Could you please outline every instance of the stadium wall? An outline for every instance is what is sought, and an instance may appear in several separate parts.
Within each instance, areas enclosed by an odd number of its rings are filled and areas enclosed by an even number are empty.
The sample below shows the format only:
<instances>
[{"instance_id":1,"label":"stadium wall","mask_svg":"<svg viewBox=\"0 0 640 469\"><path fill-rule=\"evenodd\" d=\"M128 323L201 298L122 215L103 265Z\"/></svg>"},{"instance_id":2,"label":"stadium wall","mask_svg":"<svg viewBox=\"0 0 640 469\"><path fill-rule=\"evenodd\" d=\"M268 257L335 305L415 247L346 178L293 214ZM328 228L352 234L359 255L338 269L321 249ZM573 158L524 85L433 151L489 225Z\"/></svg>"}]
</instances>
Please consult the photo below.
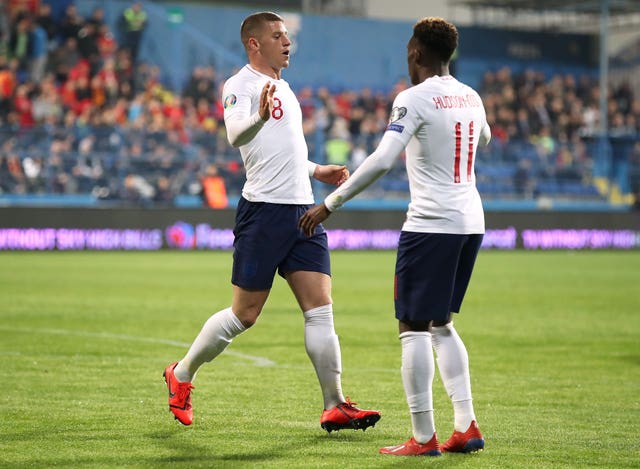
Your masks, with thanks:
<instances>
[{"instance_id":1,"label":"stadium wall","mask_svg":"<svg viewBox=\"0 0 640 469\"><path fill-rule=\"evenodd\" d=\"M4 207L0 210L0 251L17 250L148 250L173 249L228 250L232 248L233 238L232 228L235 214L234 210L184 209L158 209L40 208ZM501 211L485 213L487 228L483 249L530 249L534 250L555 249L613 249L640 250L640 212L562 212L552 211L518 212ZM325 224L331 249L395 249L405 212L396 210L343 210L335 213Z\"/></svg>"},{"instance_id":2,"label":"stadium wall","mask_svg":"<svg viewBox=\"0 0 640 469\"><path fill-rule=\"evenodd\" d=\"M415 21L385 20L282 12L294 45L292 64L283 77L297 90L305 86L359 89L366 87L381 90L390 89L397 80L407 78L406 45ZM199 5L182 2L164 3L143 2L150 19L141 44L141 58L159 66L163 70L164 84L176 90L180 90L196 65L214 65L222 78L246 63L245 53L239 37L239 27L243 19L255 10L246 8ZM461 80L475 87L479 86L485 70L507 65L517 70L534 66L549 73L595 74L597 70L597 42L595 36L582 34L535 33L462 26L458 29L461 37L456 73ZM127 0L85 0L77 4L80 13L88 17L94 7L104 8L107 20L116 32L117 18L131 2Z\"/></svg>"}]
</instances>

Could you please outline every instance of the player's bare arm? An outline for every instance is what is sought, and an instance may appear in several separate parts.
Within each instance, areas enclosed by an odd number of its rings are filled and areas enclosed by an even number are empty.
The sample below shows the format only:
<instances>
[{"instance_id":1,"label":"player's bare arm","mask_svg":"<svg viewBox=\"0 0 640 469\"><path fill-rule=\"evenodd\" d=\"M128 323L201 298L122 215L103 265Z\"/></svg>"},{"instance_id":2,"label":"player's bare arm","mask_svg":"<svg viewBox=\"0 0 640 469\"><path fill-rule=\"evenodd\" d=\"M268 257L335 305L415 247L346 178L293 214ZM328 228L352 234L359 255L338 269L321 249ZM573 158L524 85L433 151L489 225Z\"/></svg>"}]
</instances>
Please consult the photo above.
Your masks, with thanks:
<instances>
[{"instance_id":1,"label":"player's bare arm","mask_svg":"<svg viewBox=\"0 0 640 469\"><path fill-rule=\"evenodd\" d=\"M310 236L314 233L317 226L328 218L331 213L324 203L320 203L306 211L300 219L298 225L306 236Z\"/></svg>"},{"instance_id":2,"label":"player's bare arm","mask_svg":"<svg viewBox=\"0 0 640 469\"><path fill-rule=\"evenodd\" d=\"M273 96L276 89L276 85L269 82L266 82L261 92L260 99L259 115L263 121L267 121L270 117L274 106L274 101Z\"/></svg>"},{"instance_id":3,"label":"player's bare arm","mask_svg":"<svg viewBox=\"0 0 640 469\"><path fill-rule=\"evenodd\" d=\"M339 186L349 178L349 172L346 166L329 164L330 165L317 165L312 176L316 179L324 183L332 185Z\"/></svg>"}]
</instances>

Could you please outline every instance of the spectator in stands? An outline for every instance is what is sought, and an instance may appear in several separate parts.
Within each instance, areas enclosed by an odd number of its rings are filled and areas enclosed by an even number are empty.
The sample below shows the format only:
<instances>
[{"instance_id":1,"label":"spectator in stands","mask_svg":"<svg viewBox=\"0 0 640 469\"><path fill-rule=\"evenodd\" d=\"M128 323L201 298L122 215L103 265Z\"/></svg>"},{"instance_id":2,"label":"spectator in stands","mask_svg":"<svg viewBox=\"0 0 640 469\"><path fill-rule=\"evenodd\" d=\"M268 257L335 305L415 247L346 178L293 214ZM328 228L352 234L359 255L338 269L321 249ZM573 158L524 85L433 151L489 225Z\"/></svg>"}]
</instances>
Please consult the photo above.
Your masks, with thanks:
<instances>
[{"instance_id":1,"label":"spectator in stands","mask_svg":"<svg viewBox=\"0 0 640 469\"><path fill-rule=\"evenodd\" d=\"M131 60L131 55L127 49L120 49L116 52L115 63L115 68L119 83L127 83L132 93L144 90L142 83L135 81L135 74L134 65Z\"/></svg>"},{"instance_id":2,"label":"spectator in stands","mask_svg":"<svg viewBox=\"0 0 640 469\"><path fill-rule=\"evenodd\" d=\"M201 181L203 202L207 206L214 209L228 208L228 200L226 186L224 179L219 174L218 168L213 164L209 164L206 168L205 173L202 177Z\"/></svg>"},{"instance_id":3,"label":"spectator in stands","mask_svg":"<svg viewBox=\"0 0 640 469\"><path fill-rule=\"evenodd\" d=\"M326 163L346 166L348 164L352 146L348 129L348 121L342 117L338 117L334 121L329 133L329 137L325 144Z\"/></svg>"},{"instance_id":4,"label":"spectator in stands","mask_svg":"<svg viewBox=\"0 0 640 469\"><path fill-rule=\"evenodd\" d=\"M156 181L154 189L155 192L152 201L157 205L173 205L174 200L176 195L173 190L170 178L166 176L159 176Z\"/></svg>"},{"instance_id":5,"label":"spectator in stands","mask_svg":"<svg viewBox=\"0 0 640 469\"><path fill-rule=\"evenodd\" d=\"M77 39L79 31L81 30L84 23L84 18L78 14L77 8L74 3L69 3L66 8L62 19L60 23L59 31L63 42L70 38Z\"/></svg>"},{"instance_id":6,"label":"spectator in stands","mask_svg":"<svg viewBox=\"0 0 640 469\"><path fill-rule=\"evenodd\" d=\"M105 23L98 26L97 33L97 43L99 54L103 64L105 60L109 59L113 59L117 50L118 46L114 36L111 31L108 24Z\"/></svg>"},{"instance_id":7,"label":"spectator in stands","mask_svg":"<svg viewBox=\"0 0 640 469\"><path fill-rule=\"evenodd\" d=\"M19 155L12 149L5 155L7 171L7 177L6 181L9 192L13 193L22 194L26 193L27 188L26 184L26 180Z\"/></svg>"},{"instance_id":8,"label":"spectator in stands","mask_svg":"<svg viewBox=\"0 0 640 469\"><path fill-rule=\"evenodd\" d=\"M217 85L215 81L215 69L212 67L206 67L196 66L193 71L189 80L183 91L183 95L186 97L192 98L194 102L204 99L212 102L216 100Z\"/></svg>"},{"instance_id":9,"label":"spectator in stands","mask_svg":"<svg viewBox=\"0 0 640 469\"><path fill-rule=\"evenodd\" d=\"M517 163L518 165L513 177L514 188L516 193L524 199L533 199L535 192L535 181L532 169L532 163L530 159L524 158Z\"/></svg>"},{"instance_id":10,"label":"spectator in stands","mask_svg":"<svg viewBox=\"0 0 640 469\"><path fill-rule=\"evenodd\" d=\"M29 79L37 83L41 81L44 76L46 70L48 55L48 40L47 33L43 27L36 21L30 21L29 36L29 46L28 63L30 75Z\"/></svg>"},{"instance_id":11,"label":"spectator in stands","mask_svg":"<svg viewBox=\"0 0 640 469\"><path fill-rule=\"evenodd\" d=\"M578 183L583 180L583 176L580 165L577 162L571 149L565 146L561 146L558 151L555 162L553 163L554 173L557 181L561 182Z\"/></svg>"},{"instance_id":12,"label":"spectator in stands","mask_svg":"<svg viewBox=\"0 0 640 469\"><path fill-rule=\"evenodd\" d=\"M312 119L316 108L313 89L309 85L301 89L298 94L298 100L299 100L302 112L303 120L307 120Z\"/></svg>"},{"instance_id":13,"label":"spectator in stands","mask_svg":"<svg viewBox=\"0 0 640 469\"><path fill-rule=\"evenodd\" d=\"M50 55L50 58L48 64L48 70L54 74L56 80L60 85L66 82L69 76L70 71L80 61L80 55L77 48L77 37L70 37L65 40L63 44L55 49Z\"/></svg>"},{"instance_id":14,"label":"spectator in stands","mask_svg":"<svg viewBox=\"0 0 640 469\"><path fill-rule=\"evenodd\" d=\"M57 125L62 121L63 113L63 107L60 96L56 88L54 77L52 74L47 74L42 80L39 85L39 91L35 96L33 100L32 111L35 122L39 125Z\"/></svg>"},{"instance_id":15,"label":"spectator in stands","mask_svg":"<svg viewBox=\"0 0 640 469\"><path fill-rule=\"evenodd\" d=\"M9 54L8 53L8 44L7 31L9 30L0 29L0 57L4 57L5 61Z\"/></svg>"},{"instance_id":16,"label":"spectator in stands","mask_svg":"<svg viewBox=\"0 0 640 469\"><path fill-rule=\"evenodd\" d=\"M17 82L16 72L17 66L17 61L13 60L9 61L6 55L0 55L0 119L5 120L12 109L14 103L12 103Z\"/></svg>"},{"instance_id":17,"label":"spectator in stands","mask_svg":"<svg viewBox=\"0 0 640 469\"><path fill-rule=\"evenodd\" d=\"M155 195L155 188L141 176L137 174L131 173L124 178L124 181L119 198L127 202L144 205L148 205Z\"/></svg>"},{"instance_id":18,"label":"spectator in stands","mask_svg":"<svg viewBox=\"0 0 640 469\"><path fill-rule=\"evenodd\" d=\"M17 86L13 103L14 112L16 117L16 122L21 129L28 129L34 126L35 122L32 111L32 102L30 97L31 85L27 82Z\"/></svg>"},{"instance_id":19,"label":"spectator in stands","mask_svg":"<svg viewBox=\"0 0 640 469\"><path fill-rule=\"evenodd\" d=\"M58 44L58 25L52 14L51 6L47 3L41 3L38 9L38 12L36 18L36 22L45 30L47 38L47 50L50 51L54 50Z\"/></svg>"},{"instance_id":20,"label":"spectator in stands","mask_svg":"<svg viewBox=\"0 0 640 469\"><path fill-rule=\"evenodd\" d=\"M90 17L86 20L86 24L90 24L93 25L95 30L99 30L101 26L105 24L105 14L104 9L100 7L97 7L92 10Z\"/></svg>"},{"instance_id":21,"label":"spectator in stands","mask_svg":"<svg viewBox=\"0 0 640 469\"><path fill-rule=\"evenodd\" d=\"M12 192L9 186L9 177L8 172L7 159L5 155L0 151L0 195L6 193L10 193Z\"/></svg>"},{"instance_id":22,"label":"spectator in stands","mask_svg":"<svg viewBox=\"0 0 640 469\"><path fill-rule=\"evenodd\" d=\"M78 33L78 50L82 59L88 63L89 67L89 72L91 76L95 75L101 67L101 57L100 50L98 46L99 35L98 31L93 23L85 22Z\"/></svg>"},{"instance_id":23,"label":"spectator in stands","mask_svg":"<svg viewBox=\"0 0 640 469\"><path fill-rule=\"evenodd\" d=\"M15 59L18 64L18 68L17 72L21 75L28 72L29 66L30 29L31 25L31 19L27 16L22 16L16 23L11 32L8 44L8 54L11 59Z\"/></svg>"},{"instance_id":24,"label":"spectator in stands","mask_svg":"<svg viewBox=\"0 0 640 469\"><path fill-rule=\"evenodd\" d=\"M0 33L2 33L3 39L5 42L8 38L8 33L10 30L11 25L13 20L10 13L5 1L0 4Z\"/></svg>"},{"instance_id":25,"label":"spectator in stands","mask_svg":"<svg viewBox=\"0 0 640 469\"><path fill-rule=\"evenodd\" d=\"M140 2L134 2L131 6L123 11L121 18L121 29L123 33L123 38L122 43L123 47L129 50L130 52L133 63L137 62L140 44L142 39L143 33L147 25L147 15Z\"/></svg>"}]
</instances>

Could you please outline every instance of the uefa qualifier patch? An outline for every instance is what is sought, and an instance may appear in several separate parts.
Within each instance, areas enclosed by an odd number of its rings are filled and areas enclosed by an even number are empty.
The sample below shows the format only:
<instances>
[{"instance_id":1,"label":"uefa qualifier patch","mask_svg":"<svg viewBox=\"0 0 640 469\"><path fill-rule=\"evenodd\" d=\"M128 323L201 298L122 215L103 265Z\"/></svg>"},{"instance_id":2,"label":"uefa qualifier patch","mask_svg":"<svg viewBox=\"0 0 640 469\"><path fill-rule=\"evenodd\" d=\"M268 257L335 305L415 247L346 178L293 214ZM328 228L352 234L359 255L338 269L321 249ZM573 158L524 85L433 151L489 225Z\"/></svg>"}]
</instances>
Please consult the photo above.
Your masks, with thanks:
<instances>
[{"instance_id":1,"label":"uefa qualifier patch","mask_svg":"<svg viewBox=\"0 0 640 469\"><path fill-rule=\"evenodd\" d=\"M224 108L225 109L233 107L236 103L237 102L237 98L234 94L230 94L225 97L223 106Z\"/></svg>"},{"instance_id":2,"label":"uefa qualifier patch","mask_svg":"<svg viewBox=\"0 0 640 469\"><path fill-rule=\"evenodd\" d=\"M399 120L404 117L407 113L407 108L405 107L394 107L391 112L390 115L389 122L392 123Z\"/></svg>"},{"instance_id":3,"label":"uefa qualifier patch","mask_svg":"<svg viewBox=\"0 0 640 469\"><path fill-rule=\"evenodd\" d=\"M407 107L394 107L390 114L389 123L387 127L386 126L386 131L394 131L400 133L402 133L404 129L404 126L395 122L403 118L407 113Z\"/></svg>"}]
</instances>

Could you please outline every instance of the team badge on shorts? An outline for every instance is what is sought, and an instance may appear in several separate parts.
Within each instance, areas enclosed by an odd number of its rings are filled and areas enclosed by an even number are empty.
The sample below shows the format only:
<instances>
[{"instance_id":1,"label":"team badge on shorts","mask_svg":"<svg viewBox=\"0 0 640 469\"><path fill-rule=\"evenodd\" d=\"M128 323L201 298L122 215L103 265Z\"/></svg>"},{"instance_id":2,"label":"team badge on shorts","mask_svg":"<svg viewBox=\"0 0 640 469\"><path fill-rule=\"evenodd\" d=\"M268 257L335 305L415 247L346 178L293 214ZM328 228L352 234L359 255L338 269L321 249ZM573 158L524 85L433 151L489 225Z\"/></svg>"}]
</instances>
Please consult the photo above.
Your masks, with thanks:
<instances>
[{"instance_id":1,"label":"team badge on shorts","mask_svg":"<svg viewBox=\"0 0 640 469\"><path fill-rule=\"evenodd\" d=\"M231 95L226 96L224 100L224 109L230 108L234 106L237 101L237 97L233 94L229 94Z\"/></svg>"}]
</instances>

